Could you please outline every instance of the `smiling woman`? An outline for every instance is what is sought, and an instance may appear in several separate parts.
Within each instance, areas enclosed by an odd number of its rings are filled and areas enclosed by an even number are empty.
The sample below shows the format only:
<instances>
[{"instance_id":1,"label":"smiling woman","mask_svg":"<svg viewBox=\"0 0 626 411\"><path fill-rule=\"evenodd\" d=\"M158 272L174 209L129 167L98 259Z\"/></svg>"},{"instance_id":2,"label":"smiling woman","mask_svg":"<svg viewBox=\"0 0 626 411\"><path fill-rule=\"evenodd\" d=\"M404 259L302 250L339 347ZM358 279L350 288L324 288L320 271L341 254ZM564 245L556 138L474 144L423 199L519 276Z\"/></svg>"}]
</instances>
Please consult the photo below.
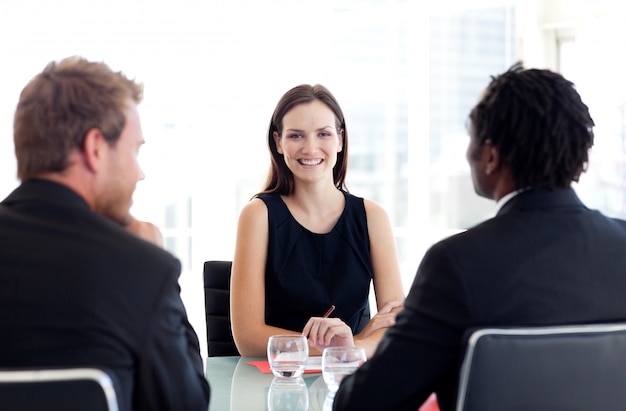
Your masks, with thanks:
<instances>
[{"instance_id":1,"label":"smiling woman","mask_svg":"<svg viewBox=\"0 0 626 411\"><path fill-rule=\"evenodd\" d=\"M308 337L314 353L320 354L324 347L342 345L363 347L371 355L386 328L395 323L395 314L404 297L391 226L384 210L376 204L348 193L345 186L348 150L348 131L343 113L335 97L324 86L304 84L291 89L279 100L270 122L267 139L271 155L271 167L265 188L241 212L231 278L231 312L233 335L240 354L251 356L263 355L269 338L276 334L303 334ZM377 315L369 321L369 291L371 282L374 287ZM336 307L331 318L322 315L330 305Z\"/></svg>"},{"instance_id":2,"label":"smiling woman","mask_svg":"<svg viewBox=\"0 0 626 411\"><path fill-rule=\"evenodd\" d=\"M330 108L320 101L315 100L307 104L302 104L295 107L284 116L282 131L273 131L272 136L278 153L282 155L285 163L296 180L305 180L314 183L316 179L325 178L333 185L333 170L337 163L338 153L342 152L344 132Z\"/></svg>"}]
</instances>

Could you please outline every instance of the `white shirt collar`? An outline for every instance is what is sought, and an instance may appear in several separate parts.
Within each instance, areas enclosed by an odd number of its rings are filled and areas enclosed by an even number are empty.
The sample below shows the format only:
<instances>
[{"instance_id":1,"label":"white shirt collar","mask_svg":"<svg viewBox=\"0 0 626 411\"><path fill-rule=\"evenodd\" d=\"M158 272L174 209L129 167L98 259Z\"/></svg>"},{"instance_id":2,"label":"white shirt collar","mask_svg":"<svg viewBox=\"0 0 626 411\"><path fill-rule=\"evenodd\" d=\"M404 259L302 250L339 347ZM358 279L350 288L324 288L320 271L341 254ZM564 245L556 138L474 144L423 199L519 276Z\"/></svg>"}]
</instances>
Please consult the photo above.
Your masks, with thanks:
<instances>
[{"instance_id":1,"label":"white shirt collar","mask_svg":"<svg viewBox=\"0 0 626 411\"><path fill-rule=\"evenodd\" d=\"M498 210L499 211L502 207L505 204L510 200L520 193L528 190L532 187L526 187L509 193L502 197L497 201L496 206Z\"/></svg>"}]
</instances>

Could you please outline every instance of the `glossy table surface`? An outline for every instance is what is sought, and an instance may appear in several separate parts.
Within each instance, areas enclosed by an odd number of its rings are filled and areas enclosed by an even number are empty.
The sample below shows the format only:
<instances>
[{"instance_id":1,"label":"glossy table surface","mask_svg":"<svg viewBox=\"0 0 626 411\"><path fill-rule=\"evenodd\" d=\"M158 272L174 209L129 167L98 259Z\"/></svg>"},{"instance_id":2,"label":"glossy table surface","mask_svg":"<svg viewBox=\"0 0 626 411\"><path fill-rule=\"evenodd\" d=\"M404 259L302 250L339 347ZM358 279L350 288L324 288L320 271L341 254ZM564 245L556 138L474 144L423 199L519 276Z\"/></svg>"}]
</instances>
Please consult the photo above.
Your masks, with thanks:
<instances>
[{"instance_id":1,"label":"glossy table surface","mask_svg":"<svg viewBox=\"0 0 626 411\"><path fill-rule=\"evenodd\" d=\"M254 366L247 364L248 361L265 360L267 358L243 357L209 357L206 361L205 373L211 387L209 411L330 411L332 406L332 398L328 395L328 391L320 373L305 373L298 383L281 383L271 374L264 374Z\"/></svg>"}]
</instances>

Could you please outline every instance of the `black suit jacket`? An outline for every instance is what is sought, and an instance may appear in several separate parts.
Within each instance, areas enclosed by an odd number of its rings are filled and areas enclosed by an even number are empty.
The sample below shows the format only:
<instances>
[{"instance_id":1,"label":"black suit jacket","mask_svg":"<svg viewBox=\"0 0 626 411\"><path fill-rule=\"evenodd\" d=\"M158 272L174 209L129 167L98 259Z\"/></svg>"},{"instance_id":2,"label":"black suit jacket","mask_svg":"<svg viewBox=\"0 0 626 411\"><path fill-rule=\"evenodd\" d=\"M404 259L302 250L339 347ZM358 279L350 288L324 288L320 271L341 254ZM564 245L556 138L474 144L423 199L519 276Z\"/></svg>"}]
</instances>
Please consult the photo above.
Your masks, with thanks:
<instances>
[{"instance_id":1,"label":"black suit jacket","mask_svg":"<svg viewBox=\"0 0 626 411\"><path fill-rule=\"evenodd\" d=\"M495 217L462 233L444 240L431 247L422 260L415 279L396 324L387 331L374 356L353 375L342 383L335 398L334 410L416 410L431 392L436 392L441 410L454 410L458 378L468 331L477 328L491 326L527 326L624 321L626 316L626 222L608 218L598 212L586 209L571 188L552 191L538 189L520 193L504 205Z\"/></svg>"},{"instance_id":2,"label":"black suit jacket","mask_svg":"<svg viewBox=\"0 0 626 411\"><path fill-rule=\"evenodd\" d=\"M113 222L91 211L83 198L65 186L46 180L30 180L23 183L0 204L0 367L83 366L100 366L112 370L121 387L119 395L122 410L207 410L210 390L204 374L197 336L189 323L180 295L178 280L181 263L169 253L131 234Z\"/></svg>"}]
</instances>

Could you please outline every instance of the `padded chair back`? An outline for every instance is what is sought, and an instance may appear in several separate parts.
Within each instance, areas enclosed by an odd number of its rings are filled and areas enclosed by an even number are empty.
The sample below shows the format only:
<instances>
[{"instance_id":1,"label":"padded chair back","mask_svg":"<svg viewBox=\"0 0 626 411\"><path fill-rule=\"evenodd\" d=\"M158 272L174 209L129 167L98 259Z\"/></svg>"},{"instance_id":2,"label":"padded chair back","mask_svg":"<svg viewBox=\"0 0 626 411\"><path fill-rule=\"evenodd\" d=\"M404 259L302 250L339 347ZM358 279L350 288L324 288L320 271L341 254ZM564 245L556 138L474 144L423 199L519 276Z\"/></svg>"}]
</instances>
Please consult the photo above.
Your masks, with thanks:
<instances>
[{"instance_id":1,"label":"padded chair back","mask_svg":"<svg viewBox=\"0 0 626 411\"><path fill-rule=\"evenodd\" d=\"M95 368L66 368L62 369L0 369L0 409L4 411L82 411L86 410L95 411L118 411L118 402L113 378L103 370Z\"/></svg>"},{"instance_id":2,"label":"padded chair back","mask_svg":"<svg viewBox=\"0 0 626 411\"><path fill-rule=\"evenodd\" d=\"M230 320L230 282L232 261L206 261L204 264L204 277L205 307L208 353L208 357L219 356L238 356L239 353L234 342Z\"/></svg>"},{"instance_id":3,"label":"padded chair back","mask_svg":"<svg viewBox=\"0 0 626 411\"><path fill-rule=\"evenodd\" d=\"M598 325L564 326L509 329L490 329L478 330L471 335L461 372L456 411L564 411L619 410L626 409L626 324L602 324Z\"/></svg>"}]
</instances>

